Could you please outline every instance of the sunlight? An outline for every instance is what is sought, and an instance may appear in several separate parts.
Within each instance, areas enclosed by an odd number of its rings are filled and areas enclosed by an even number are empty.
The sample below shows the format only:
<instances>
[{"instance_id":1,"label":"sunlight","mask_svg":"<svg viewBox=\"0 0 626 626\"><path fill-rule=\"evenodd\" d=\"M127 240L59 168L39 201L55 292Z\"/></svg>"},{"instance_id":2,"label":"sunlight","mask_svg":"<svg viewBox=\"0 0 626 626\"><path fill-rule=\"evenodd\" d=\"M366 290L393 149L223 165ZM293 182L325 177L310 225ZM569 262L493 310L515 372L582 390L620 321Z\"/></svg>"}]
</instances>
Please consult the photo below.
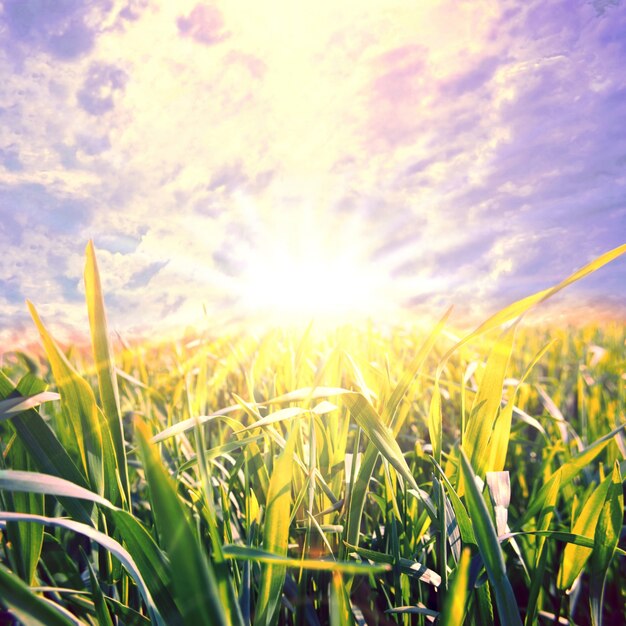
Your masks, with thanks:
<instances>
[{"instance_id":1,"label":"sunlight","mask_svg":"<svg viewBox=\"0 0 626 626\"><path fill-rule=\"evenodd\" d=\"M370 260L365 245L359 250L357 245L346 246L346 231L339 235L337 230L326 230L326 237L321 238L319 229L306 234L294 232L290 234L282 232L264 240L263 245L255 251L249 260L243 278L244 290L242 304L247 313L263 320L278 323L307 323L312 320L332 324L377 316L391 303L385 273Z\"/></svg>"}]
</instances>

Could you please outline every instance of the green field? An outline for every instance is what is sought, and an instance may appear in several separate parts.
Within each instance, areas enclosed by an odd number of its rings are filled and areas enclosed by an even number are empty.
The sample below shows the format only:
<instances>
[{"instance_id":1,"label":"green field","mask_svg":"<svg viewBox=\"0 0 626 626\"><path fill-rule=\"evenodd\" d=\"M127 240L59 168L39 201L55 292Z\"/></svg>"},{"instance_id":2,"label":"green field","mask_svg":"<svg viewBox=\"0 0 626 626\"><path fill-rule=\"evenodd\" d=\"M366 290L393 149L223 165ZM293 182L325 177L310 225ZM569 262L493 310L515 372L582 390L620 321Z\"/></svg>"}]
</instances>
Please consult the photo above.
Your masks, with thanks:
<instances>
[{"instance_id":1,"label":"green field","mask_svg":"<svg viewBox=\"0 0 626 626\"><path fill-rule=\"evenodd\" d=\"M591 325L578 329L529 327L522 318L526 310L623 253L624 247L607 254L557 286L505 308L467 335L456 334L444 318L429 330L351 326L323 334L312 327L299 335L283 331L215 337L203 333L174 342L128 345L117 339L111 348L93 246L88 246L85 279L93 349L59 347L30 304L42 341L42 353L5 352L0 377L0 607L2 624L202 625L225 624L438 624L443 625L626 624L626 564L623 534L623 475L626 470L625 395L626 328L621 324Z\"/></svg>"}]
</instances>

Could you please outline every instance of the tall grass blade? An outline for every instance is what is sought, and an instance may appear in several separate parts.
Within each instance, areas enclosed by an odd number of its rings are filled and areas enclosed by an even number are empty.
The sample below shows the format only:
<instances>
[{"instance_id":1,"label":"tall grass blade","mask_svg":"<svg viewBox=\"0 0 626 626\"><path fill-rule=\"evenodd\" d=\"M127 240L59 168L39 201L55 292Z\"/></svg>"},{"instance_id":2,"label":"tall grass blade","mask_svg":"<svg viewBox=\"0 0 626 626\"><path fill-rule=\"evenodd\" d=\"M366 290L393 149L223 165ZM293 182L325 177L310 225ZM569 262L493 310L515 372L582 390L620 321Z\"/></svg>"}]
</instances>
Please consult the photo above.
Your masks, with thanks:
<instances>
[{"instance_id":1,"label":"tall grass blade","mask_svg":"<svg viewBox=\"0 0 626 626\"><path fill-rule=\"evenodd\" d=\"M593 538L595 534L597 524L612 486L613 474L603 481L591 494L583 506L572 527L571 533ZM569 589L582 570L592 551L585 547L570 544L565 547L562 564L558 579L558 588L562 590Z\"/></svg>"},{"instance_id":2,"label":"tall grass blade","mask_svg":"<svg viewBox=\"0 0 626 626\"><path fill-rule=\"evenodd\" d=\"M111 437L115 459L115 466L119 473L123 497L122 501L127 507L130 502L127 465L116 372L110 343L103 295L93 242L90 240L86 248L86 260L84 272L85 292L90 326L93 354L95 362L101 404Z\"/></svg>"},{"instance_id":3,"label":"tall grass blade","mask_svg":"<svg viewBox=\"0 0 626 626\"><path fill-rule=\"evenodd\" d=\"M484 500L475 482L475 475L465 452L461 450L461 470L463 476L469 513L472 521L478 547L480 553L495 594L498 613L503 626L521 626L522 622L517 607L517 602L507 575L502 553L495 528Z\"/></svg>"},{"instance_id":4,"label":"tall grass blade","mask_svg":"<svg viewBox=\"0 0 626 626\"><path fill-rule=\"evenodd\" d=\"M150 490L150 499L159 536L171 563L172 572L177 573L173 577L174 597L185 624L204 625L209 626L213 624L226 626L229 622L227 618L227 607L222 607L218 593L215 575L202 546L195 535L184 508L177 495L175 485L165 469L159 455L149 440L149 434L145 425L137 420L135 425L139 438L139 443L144 469Z\"/></svg>"},{"instance_id":5,"label":"tall grass blade","mask_svg":"<svg viewBox=\"0 0 626 626\"><path fill-rule=\"evenodd\" d=\"M299 432L299 427L297 422L292 429L283 451L275 462L269 484L263 532L263 549L268 552L283 556L287 555L292 497L291 493L292 485L293 459L294 451ZM275 622L278 616L277 611L283 591L286 572L286 565L268 564L263 567L261 582L257 599L257 607L254 622L254 626L269 626Z\"/></svg>"},{"instance_id":6,"label":"tall grass blade","mask_svg":"<svg viewBox=\"0 0 626 626\"><path fill-rule=\"evenodd\" d=\"M501 403L504 379L512 351L516 328L513 324L495 344L488 359L483 377L474 400L463 438L463 448L470 460L476 475L484 478L490 456L484 452L488 449L488 443L492 435L494 425Z\"/></svg>"},{"instance_id":7,"label":"tall grass blade","mask_svg":"<svg viewBox=\"0 0 626 626\"><path fill-rule=\"evenodd\" d=\"M525 620L525 626L532 626L535 622L538 611L538 602L544 576L548 554L546 544L545 546L546 537L539 536L536 543L535 552L535 564L527 605ZM559 494L561 476L557 472L549 482L549 488L546 494L538 525L538 530L543 531L547 531L554 515Z\"/></svg>"},{"instance_id":8,"label":"tall grass blade","mask_svg":"<svg viewBox=\"0 0 626 626\"><path fill-rule=\"evenodd\" d=\"M451 348L443 357L438 368L438 378L449 357L461 347L473 339L522 315L535 305L546 300L571 284L594 272L622 255L626 252L626 243L603 254L572 274L556 285L521 299L502 309L482 323L473 331L464 337Z\"/></svg>"},{"instance_id":9,"label":"tall grass blade","mask_svg":"<svg viewBox=\"0 0 626 626\"><path fill-rule=\"evenodd\" d=\"M62 409L67 421L71 426L71 433L74 439L71 445L80 456L84 470L89 479L90 486L101 495L105 495L105 439L102 432L100 416L93 391L87 383L76 371L59 348L43 324L32 303L28 302L31 315L39 331L61 398ZM106 494L109 499L116 501L120 498L115 468L114 459L108 459L106 466L107 472L106 481L107 485ZM70 444L64 440L65 445Z\"/></svg>"},{"instance_id":10,"label":"tall grass blade","mask_svg":"<svg viewBox=\"0 0 626 626\"><path fill-rule=\"evenodd\" d=\"M42 391L25 398L18 397L0 400L0 421L10 418L17 414L25 411L31 408L35 408L44 403L60 399L59 394L52 392Z\"/></svg>"},{"instance_id":11,"label":"tall grass blade","mask_svg":"<svg viewBox=\"0 0 626 626\"><path fill-rule=\"evenodd\" d=\"M622 527L622 521L624 502L622 479L618 462L616 460L610 480L610 484L606 499L598 520L594 536L594 548L591 556L589 569L590 599L590 607L593 626L602 626L602 613L605 585L609 567L619 540Z\"/></svg>"},{"instance_id":12,"label":"tall grass blade","mask_svg":"<svg viewBox=\"0 0 626 626\"><path fill-rule=\"evenodd\" d=\"M466 547L462 550L461 558L455 570L445 597L440 617L438 622L440 626L462 626L465 616L469 594L469 575L471 556L470 549Z\"/></svg>"}]
</instances>

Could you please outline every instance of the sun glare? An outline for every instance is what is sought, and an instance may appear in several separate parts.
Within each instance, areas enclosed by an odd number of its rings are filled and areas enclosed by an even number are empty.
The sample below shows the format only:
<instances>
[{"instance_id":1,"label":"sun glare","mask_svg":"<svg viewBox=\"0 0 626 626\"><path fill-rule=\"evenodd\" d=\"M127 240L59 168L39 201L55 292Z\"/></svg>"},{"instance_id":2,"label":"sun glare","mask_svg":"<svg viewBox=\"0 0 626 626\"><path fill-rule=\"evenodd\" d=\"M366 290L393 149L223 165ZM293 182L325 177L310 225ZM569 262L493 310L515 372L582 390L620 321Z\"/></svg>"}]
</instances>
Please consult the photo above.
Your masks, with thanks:
<instances>
[{"instance_id":1,"label":"sun glare","mask_svg":"<svg viewBox=\"0 0 626 626\"><path fill-rule=\"evenodd\" d=\"M259 320L280 323L305 323L312 321L328 324L336 324L378 316L390 303L384 273L369 259L366 247L360 250L354 244L344 245L337 233L327 233L327 237L321 242L319 232L305 236L294 234L290 237L284 232L266 241L249 259L244 277L244 290L242 302L247 313Z\"/></svg>"}]
</instances>

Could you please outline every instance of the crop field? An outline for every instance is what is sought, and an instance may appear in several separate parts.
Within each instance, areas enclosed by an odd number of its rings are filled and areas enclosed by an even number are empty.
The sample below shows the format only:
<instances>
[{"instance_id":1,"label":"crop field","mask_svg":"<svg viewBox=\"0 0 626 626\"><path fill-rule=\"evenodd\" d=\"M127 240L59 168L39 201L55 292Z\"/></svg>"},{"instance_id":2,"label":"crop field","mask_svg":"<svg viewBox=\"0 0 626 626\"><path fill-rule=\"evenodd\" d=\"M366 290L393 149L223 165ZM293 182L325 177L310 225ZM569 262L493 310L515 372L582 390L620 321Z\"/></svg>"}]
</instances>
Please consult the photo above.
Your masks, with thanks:
<instances>
[{"instance_id":1,"label":"crop field","mask_svg":"<svg viewBox=\"0 0 626 626\"><path fill-rule=\"evenodd\" d=\"M535 328L525 323L524 312L622 254L626 245L607 253L557 285L504 308L467 334L449 327L447 312L431 329L354 325L323 333L313 326L301 334L278 330L259 335L212 336L204 333L171 342L130 345L109 333L95 251L87 246L85 288L92 346L58 346L32 303L29 309L41 336L42 351L4 353L0 381L0 623L54 626L81 624L144 626L404 624L475 625L626 624L623 476L626 470L625 398L626 328L620 323L569 328Z\"/></svg>"}]
</instances>

